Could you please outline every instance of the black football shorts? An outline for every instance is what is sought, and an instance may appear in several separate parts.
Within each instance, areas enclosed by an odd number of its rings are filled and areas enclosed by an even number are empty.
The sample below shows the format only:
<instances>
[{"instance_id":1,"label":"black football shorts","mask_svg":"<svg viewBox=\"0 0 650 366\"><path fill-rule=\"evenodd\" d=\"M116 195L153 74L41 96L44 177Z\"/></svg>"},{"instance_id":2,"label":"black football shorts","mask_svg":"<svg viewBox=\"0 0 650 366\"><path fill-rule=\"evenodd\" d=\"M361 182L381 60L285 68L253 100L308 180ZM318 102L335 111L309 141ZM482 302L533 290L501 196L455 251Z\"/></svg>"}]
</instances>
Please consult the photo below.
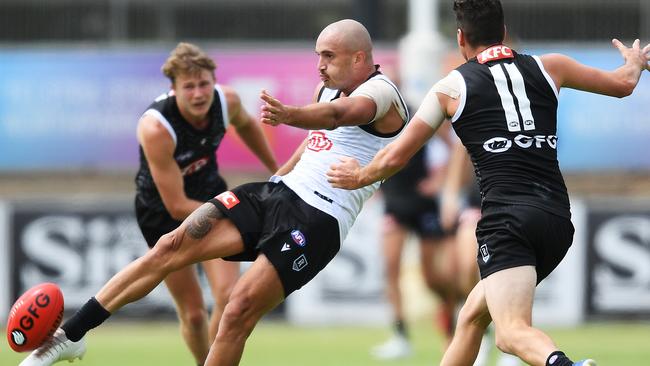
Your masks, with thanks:
<instances>
[{"instance_id":1,"label":"black football shorts","mask_svg":"<svg viewBox=\"0 0 650 366\"><path fill-rule=\"evenodd\" d=\"M260 252L266 256L276 269L284 288L285 297L307 283L331 261L339 250L340 244L338 221L332 216L309 205L283 183L264 182L245 184L223 193L209 201L234 223L241 233L245 248L244 252L224 259L238 261L254 261Z\"/></svg>"},{"instance_id":2,"label":"black football shorts","mask_svg":"<svg viewBox=\"0 0 650 366\"><path fill-rule=\"evenodd\" d=\"M167 211L155 211L144 205L136 198L135 203L135 208L137 223L149 248L153 248L161 236L175 230L182 222L172 218Z\"/></svg>"},{"instance_id":3,"label":"black football shorts","mask_svg":"<svg viewBox=\"0 0 650 366\"><path fill-rule=\"evenodd\" d=\"M401 225L409 229L422 238L437 239L444 237L446 234L441 225L440 218L438 200L426 197L416 196L411 198L401 197L391 197L385 196L385 214L390 215Z\"/></svg>"},{"instance_id":4,"label":"black football shorts","mask_svg":"<svg viewBox=\"0 0 650 366\"><path fill-rule=\"evenodd\" d=\"M478 223L476 232L478 244L478 253L477 257L481 278L485 278L491 274L506 269L530 264L536 268L538 284L552 272L565 256L573 240L574 228L570 219L558 216L533 206L489 203L484 203L481 219Z\"/></svg>"}]
</instances>

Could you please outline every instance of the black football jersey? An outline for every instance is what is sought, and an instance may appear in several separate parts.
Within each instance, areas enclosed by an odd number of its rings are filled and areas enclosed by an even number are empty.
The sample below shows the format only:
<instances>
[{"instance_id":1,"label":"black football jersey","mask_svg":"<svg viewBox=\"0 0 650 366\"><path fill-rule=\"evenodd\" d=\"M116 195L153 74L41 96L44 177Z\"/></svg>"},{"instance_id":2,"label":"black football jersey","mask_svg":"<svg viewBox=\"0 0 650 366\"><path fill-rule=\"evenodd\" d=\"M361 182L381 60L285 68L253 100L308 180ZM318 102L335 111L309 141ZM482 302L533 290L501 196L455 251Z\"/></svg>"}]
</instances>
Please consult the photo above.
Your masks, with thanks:
<instances>
[{"instance_id":1,"label":"black football jersey","mask_svg":"<svg viewBox=\"0 0 650 366\"><path fill-rule=\"evenodd\" d=\"M517 53L502 45L489 48L456 69L464 81L458 111L452 119L452 125L470 154L484 203L495 202L509 204L522 204L534 206L564 217L570 217L568 196L557 158L557 115L558 97L556 87L538 57Z\"/></svg>"},{"instance_id":2,"label":"black football jersey","mask_svg":"<svg viewBox=\"0 0 650 366\"><path fill-rule=\"evenodd\" d=\"M185 193L188 198L205 202L223 191L225 184L218 171L216 152L225 134L228 121L227 108L223 91L217 86L214 92L213 102L209 110L209 122L206 128L198 130L183 118L178 108L175 97L172 92L161 95L148 107L144 114L153 114L169 131L176 143L174 157L183 175ZM135 179L136 187L136 199L138 203L154 211L167 212L165 208L150 171L146 157L141 146L139 147L140 165Z\"/></svg>"}]
</instances>

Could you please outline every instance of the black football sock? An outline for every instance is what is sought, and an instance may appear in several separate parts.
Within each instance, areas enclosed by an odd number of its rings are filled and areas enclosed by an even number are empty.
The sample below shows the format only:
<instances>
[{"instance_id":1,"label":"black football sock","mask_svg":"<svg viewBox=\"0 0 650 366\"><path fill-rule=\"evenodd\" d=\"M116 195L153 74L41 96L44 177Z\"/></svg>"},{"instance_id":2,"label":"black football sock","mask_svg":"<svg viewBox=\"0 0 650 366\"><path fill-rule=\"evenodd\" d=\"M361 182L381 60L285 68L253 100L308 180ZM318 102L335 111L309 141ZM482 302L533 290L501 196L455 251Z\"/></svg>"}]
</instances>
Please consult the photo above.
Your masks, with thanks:
<instances>
[{"instance_id":1,"label":"black football sock","mask_svg":"<svg viewBox=\"0 0 650 366\"><path fill-rule=\"evenodd\" d=\"M61 327L65 332L68 339L75 342L79 341L87 332L103 323L111 314L93 297L85 304L68 320L64 323Z\"/></svg>"},{"instance_id":2,"label":"black football sock","mask_svg":"<svg viewBox=\"0 0 650 366\"><path fill-rule=\"evenodd\" d=\"M551 353L547 359L546 364L546 366L572 366L574 362L570 360L563 352L559 351L554 351L556 352Z\"/></svg>"},{"instance_id":3,"label":"black football sock","mask_svg":"<svg viewBox=\"0 0 650 366\"><path fill-rule=\"evenodd\" d=\"M406 338L408 338L408 333L407 331L405 322L401 319L397 319L399 320L396 320L394 325L396 333Z\"/></svg>"}]
</instances>

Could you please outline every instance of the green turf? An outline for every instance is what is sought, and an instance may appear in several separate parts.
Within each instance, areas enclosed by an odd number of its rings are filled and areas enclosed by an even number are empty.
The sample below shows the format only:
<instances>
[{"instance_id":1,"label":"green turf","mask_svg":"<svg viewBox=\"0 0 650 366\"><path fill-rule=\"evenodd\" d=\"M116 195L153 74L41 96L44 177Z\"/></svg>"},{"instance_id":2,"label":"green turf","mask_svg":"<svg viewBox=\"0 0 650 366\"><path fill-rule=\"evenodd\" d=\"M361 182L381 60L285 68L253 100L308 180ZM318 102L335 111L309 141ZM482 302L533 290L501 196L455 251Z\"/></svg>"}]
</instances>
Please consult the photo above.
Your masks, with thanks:
<instances>
[{"instance_id":1,"label":"green turf","mask_svg":"<svg viewBox=\"0 0 650 366\"><path fill-rule=\"evenodd\" d=\"M249 341L241 364L248 366L289 366L350 365L354 366L375 365L399 366L437 365L440 359L441 337L424 322L411 330L415 344L415 355L407 360L391 362L379 362L369 358L368 349L386 338L388 334L386 329L349 327L301 328L290 327L283 323L264 322L254 332ZM186 350L174 323L127 323L112 322L95 330L88 338L89 350L83 362L75 362L80 366L126 366L193 365L192 359ZM549 334L568 354L576 358L589 357L594 358L603 366L635 366L650 365L650 323L640 324L594 324L572 329L549 329ZM0 347L0 366L17 365L25 355L14 353L7 345L4 341Z\"/></svg>"}]
</instances>

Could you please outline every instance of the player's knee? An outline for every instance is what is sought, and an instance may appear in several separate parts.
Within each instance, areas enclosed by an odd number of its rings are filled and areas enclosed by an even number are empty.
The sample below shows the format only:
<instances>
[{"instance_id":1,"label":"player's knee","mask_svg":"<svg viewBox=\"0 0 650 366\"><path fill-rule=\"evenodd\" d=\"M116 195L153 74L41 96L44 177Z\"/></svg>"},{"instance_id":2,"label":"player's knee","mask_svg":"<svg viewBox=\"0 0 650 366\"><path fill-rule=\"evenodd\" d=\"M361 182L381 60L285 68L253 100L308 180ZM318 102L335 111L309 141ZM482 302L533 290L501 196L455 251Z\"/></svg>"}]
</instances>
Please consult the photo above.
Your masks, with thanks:
<instances>
[{"instance_id":1,"label":"player's knee","mask_svg":"<svg viewBox=\"0 0 650 366\"><path fill-rule=\"evenodd\" d=\"M526 333L525 331L527 327L523 324L510 324L506 325L497 325L495 328L495 344L497 348L503 352L507 353L514 354L516 346L522 342L522 339L526 338Z\"/></svg>"},{"instance_id":2,"label":"player's knee","mask_svg":"<svg viewBox=\"0 0 650 366\"><path fill-rule=\"evenodd\" d=\"M221 324L226 326L229 328L246 328L251 327L249 317L250 319L252 305L252 301L248 295L232 295L223 311Z\"/></svg>"},{"instance_id":3,"label":"player's knee","mask_svg":"<svg viewBox=\"0 0 650 366\"><path fill-rule=\"evenodd\" d=\"M478 327L484 330L491 322L491 318L486 308L481 307L477 304L473 304L469 302L466 302L461 309L458 315L457 322L458 326L467 327Z\"/></svg>"},{"instance_id":4,"label":"player's knee","mask_svg":"<svg viewBox=\"0 0 650 366\"><path fill-rule=\"evenodd\" d=\"M186 309L179 313L179 317L184 327L193 332L197 331L201 331L206 326L207 322L207 312L204 308L200 307Z\"/></svg>"},{"instance_id":5,"label":"player's knee","mask_svg":"<svg viewBox=\"0 0 650 366\"><path fill-rule=\"evenodd\" d=\"M234 287L234 283L223 283L227 281L219 281L219 283L215 286L213 294L216 303L220 305L223 309L228 302Z\"/></svg>"},{"instance_id":6,"label":"player's knee","mask_svg":"<svg viewBox=\"0 0 650 366\"><path fill-rule=\"evenodd\" d=\"M231 342L237 339L243 341L251 334L256 322L256 318L252 316L250 299L242 297L231 297L223 312L216 341L223 340Z\"/></svg>"},{"instance_id":7,"label":"player's knee","mask_svg":"<svg viewBox=\"0 0 650 366\"><path fill-rule=\"evenodd\" d=\"M178 228L175 230L160 237L155 246L148 252L147 260L150 264L150 268L164 270L169 272L175 269L174 264L174 255L177 251L179 247L180 236Z\"/></svg>"},{"instance_id":8,"label":"player's knee","mask_svg":"<svg viewBox=\"0 0 650 366\"><path fill-rule=\"evenodd\" d=\"M512 337L505 331L497 329L495 333L495 346L501 351L507 353L512 353Z\"/></svg>"}]
</instances>

